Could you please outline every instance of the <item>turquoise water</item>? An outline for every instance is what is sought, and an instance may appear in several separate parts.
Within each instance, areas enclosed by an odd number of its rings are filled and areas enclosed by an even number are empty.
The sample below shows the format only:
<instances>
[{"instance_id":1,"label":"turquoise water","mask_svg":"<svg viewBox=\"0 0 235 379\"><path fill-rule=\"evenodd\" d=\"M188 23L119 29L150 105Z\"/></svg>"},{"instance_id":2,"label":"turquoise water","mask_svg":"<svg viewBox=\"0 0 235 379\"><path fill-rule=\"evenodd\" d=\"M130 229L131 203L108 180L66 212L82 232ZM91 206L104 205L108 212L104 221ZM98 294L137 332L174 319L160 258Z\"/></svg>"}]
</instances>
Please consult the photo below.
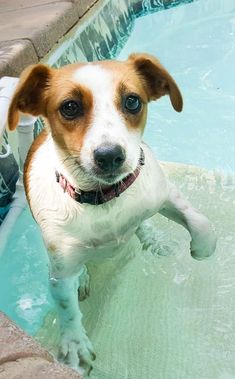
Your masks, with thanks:
<instances>
[{"instance_id":1,"label":"turquoise water","mask_svg":"<svg viewBox=\"0 0 235 379\"><path fill-rule=\"evenodd\" d=\"M235 59L235 0L200 0L192 3L163 11L138 19L133 32L120 55L119 59L126 59L128 55L134 51L144 51L157 56L176 80L182 92L184 99L184 111L178 115L171 107L168 99L164 98L150 105L148 124L145 134L145 140L149 142L160 159L197 165L210 169L234 172L235 168L235 126L235 77L234 73Z\"/></svg>"},{"instance_id":2,"label":"turquoise water","mask_svg":"<svg viewBox=\"0 0 235 379\"><path fill-rule=\"evenodd\" d=\"M156 230L156 243L158 247L158 254L153 255L150 250L143 252L135 237L120 256L89 268L92 277L90 297L81 305L84 316L84 323L97 353L92 379L223 379L235 379L235 351L234 347L235 333L235 190L233 173L235 168L234 152L235 130L234 126L235 110L235 78L234 74L235 60L235 1L225 0L199 0L192 3L146 16L137 20L133 32L118 58L125 59L132 51L145 51L157 55L174 77L181 88L185 101L184 113L180 114L174 112L167 97L150 105L149 117L144 140L150 144L159 159L195 165L212 170L209 175L206 171L195 169L186 165L165 165L172 179L192 203L210 218L215 225L219 240L216 254L207 261L196 262L189 256L189 236L181 227L158 216L151 220ZM1 282L0 308L32 335L41 327L37 335L41 342L53 349L58 332L52 301L47 287L48 262L38 228L26 209L17 221L12 236L1 258L0 273Z\"/></svg>"},{"instance_id":3,"label":"turquoise water","mask_svg":"<svg viewBox=\"0 0 235 379\"><path fill-rule=\"evenodd\" d=\"M52 302L48 290L48 261L38 227L32 218L28 209L26 209L17 220L11 237L1 258L0 271L1 284L0 297L0 308L14 320L24 329L30 334L34 334L41 325L43 317L51 307Z\"/></svg>"}]
</instances>

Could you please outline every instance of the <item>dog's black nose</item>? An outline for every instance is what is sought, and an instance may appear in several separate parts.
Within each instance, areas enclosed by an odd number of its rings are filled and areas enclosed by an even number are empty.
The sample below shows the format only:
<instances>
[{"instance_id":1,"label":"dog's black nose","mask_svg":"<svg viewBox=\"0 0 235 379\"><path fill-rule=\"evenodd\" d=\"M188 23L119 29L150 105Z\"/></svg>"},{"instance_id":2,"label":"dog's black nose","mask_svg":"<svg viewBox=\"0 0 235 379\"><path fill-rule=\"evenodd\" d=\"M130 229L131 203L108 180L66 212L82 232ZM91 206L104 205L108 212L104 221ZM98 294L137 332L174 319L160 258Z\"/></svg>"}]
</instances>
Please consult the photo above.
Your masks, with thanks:
<instances>
[{"instance_id":1,"label":"dog's black nose","mask_svg":"<svg viewBox=\"0 0 235 379\"><path fill-rule=\"evenodd\" d=\"M102 145L94 151L94 159L96 164L99 168L105 172L111 172L121 167L125 160L125 153L121 146L119 145Z\"/></svg>"}]
</instances>

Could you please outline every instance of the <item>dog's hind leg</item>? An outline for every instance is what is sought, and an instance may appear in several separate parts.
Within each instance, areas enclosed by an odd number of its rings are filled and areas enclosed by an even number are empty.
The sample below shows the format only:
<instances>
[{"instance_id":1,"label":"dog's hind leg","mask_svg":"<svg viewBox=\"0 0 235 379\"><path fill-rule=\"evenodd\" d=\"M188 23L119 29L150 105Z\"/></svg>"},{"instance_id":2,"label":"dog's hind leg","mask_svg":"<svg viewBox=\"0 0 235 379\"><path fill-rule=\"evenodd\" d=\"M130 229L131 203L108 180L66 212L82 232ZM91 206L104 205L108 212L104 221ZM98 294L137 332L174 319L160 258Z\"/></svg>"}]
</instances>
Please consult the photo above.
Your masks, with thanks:
<instances>
[{"instance_id":1,"label":"dog's hind leg","mask_svg":"<svg viewBox=\"0 0 235 379\"><path fill-rule=\"evenodd\" d=\"M82 323L82 315L79 306L77 293L79 284L79 280L78 276L69 277L69 278L55 279L52 274L50 281L51 292L57 307L60 325L61 337L59 345L58 356L59 360L82 373L84 372L89 373L92 368L92 362L95 358L92 345L87 336Z\"/></svg>"},{"instance_id":2,"label":"dog's hind leg","mask_svg":"<svg viewBox=\"0 0 235 379\"><path fill-rule=\"evenodd\" d=\"M89 296L90 292L90 279L88 271L86 266L84 264L83 266L78 276L79 276L78 298L80 302L84 300Z\"/></svg>"},{"instance_id":3,"label":"dog's hind leg","mask_svg":"<svg viewBox=\"0 0 235 379\"><path fill-rule=\"evenodd\" d=\"M199 260L209 257L214 251L216 247L216 237L213 229L211 224L207 218L197 210L185 199L174 185L170 184L170 189L168 198L160 210L159 213L168 218L180 224L186 228L189 232L191 236L191 241L190 245L192 257Z\"/></svg>"}]
</instances>

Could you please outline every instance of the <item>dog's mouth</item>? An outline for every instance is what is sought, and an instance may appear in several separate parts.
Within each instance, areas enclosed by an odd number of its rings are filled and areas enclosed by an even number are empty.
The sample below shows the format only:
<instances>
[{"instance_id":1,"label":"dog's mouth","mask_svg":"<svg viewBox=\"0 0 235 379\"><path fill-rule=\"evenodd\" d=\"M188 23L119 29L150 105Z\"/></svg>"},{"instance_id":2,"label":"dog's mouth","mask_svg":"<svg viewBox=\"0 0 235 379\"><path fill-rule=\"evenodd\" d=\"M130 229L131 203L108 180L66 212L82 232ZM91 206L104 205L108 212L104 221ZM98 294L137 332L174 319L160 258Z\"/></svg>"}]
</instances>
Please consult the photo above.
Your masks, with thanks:
<instances>
[{"instance_id":1,"label":"dog's mouth","mask_svg":"<svg viewBox=\"0 0 235 379\"><path fill-rule=\"evenodd\" d=\"M144 164L144 154L142 149L140 147L140 153L139 158L133 167L129 164L126 161L125 164L119 169L115 170L111 172L104 172L101 170L97 169L97 167L93 168L92 173L94 175L94 179L98 181L100 183L99 184L108 186L117 184L133 173L137 169Z\"/></svg>"},{"instance_id":2,"label":"dog's mouth","mask_svg":"<svg viewBox=\"0 0 235 379\"><path fill-rule=\"evenodd\" d=\"M98 181L100 184L107 185L111 185L116 184L116 183L121 181L124 177L128 176L132 171L128 172L128 171L117 172L109 173L100 173L96 171L98 170L94 170L93 175L94 175L94 179Z\"/></svg>"},{"instance_id":3,"label":"dog's mouth","mask_svg":"<svg viewBox=\"0 0 235 379\"><path fill-rule=\"evenodd\" d=\"M78 175L82 181L89 181L92 183L104 186L109 186L115 184L120 181L125 177L129 175L133 170L130 169L129 171L123 167L122 169L113 171L114 172L104 172L96 167L95 166L89 167L85 167L81 162L78 156L75 160L75 165L73 170L73 174L76 176Z\"/></svg>"}]
</instances>

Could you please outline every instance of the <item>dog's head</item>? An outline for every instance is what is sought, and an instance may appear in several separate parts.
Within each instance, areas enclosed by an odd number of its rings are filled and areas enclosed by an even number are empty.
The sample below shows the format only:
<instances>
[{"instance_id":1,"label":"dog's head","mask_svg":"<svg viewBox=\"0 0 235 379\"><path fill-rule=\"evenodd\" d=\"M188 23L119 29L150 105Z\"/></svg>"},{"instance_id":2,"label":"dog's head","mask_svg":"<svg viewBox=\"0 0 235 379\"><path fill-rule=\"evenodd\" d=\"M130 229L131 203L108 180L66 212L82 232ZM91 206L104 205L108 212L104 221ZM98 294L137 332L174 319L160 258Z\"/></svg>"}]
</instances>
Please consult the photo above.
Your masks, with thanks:
<instances>
[{"instance_id":1,"label":"dog's head","mask_svg":"<svg viewBox=\"0 0 235 379\"><path fill-rule=\"evenodd\" d=\"M9 109L8 125L10 130L15 129L19 120L19 112L43 116L54 140L62 159L68 170L75 175L86 174L91 180L104 184L113 184L135 170L140 156L140 149L141 137L145 126L147 113L147 103L169 94L171 103L175 110L181 112L183 103L181 94L174 80L156 58L147 54L132 54L127 61L105 61L70 65L57 69L40 64L28 68L23 72Z\"/></svg>"}]
</instances>

